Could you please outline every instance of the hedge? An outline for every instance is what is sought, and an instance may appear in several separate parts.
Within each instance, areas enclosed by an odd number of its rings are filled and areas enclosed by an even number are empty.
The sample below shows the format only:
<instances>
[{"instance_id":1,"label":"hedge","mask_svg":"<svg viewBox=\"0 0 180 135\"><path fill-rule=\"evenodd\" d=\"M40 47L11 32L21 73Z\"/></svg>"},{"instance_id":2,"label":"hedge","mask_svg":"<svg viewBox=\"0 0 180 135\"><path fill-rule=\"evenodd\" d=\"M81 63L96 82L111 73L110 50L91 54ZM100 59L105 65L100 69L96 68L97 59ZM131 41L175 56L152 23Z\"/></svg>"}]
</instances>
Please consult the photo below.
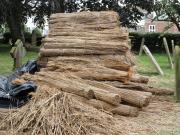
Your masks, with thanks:
<instances>
[{"instance_id":1,"label":"hedge","mask_svg":"<svg viewBox=\"0 0 180 135\"><path fill-rule=\"evenodd\" d=\"M38 46L41 45L41 41L43 37L42 36L42 31L38 28L36 28L32 31L36 33L37 37L37 44ZM10 38L11 38L11 33L9 32L7 32L3 34L3 43L8 43ZM25 42L30 43L31 43L31 41L32 33L28 32L24 32Z\"/></svg>"},{"instance_id":2,"label":"hedge","mask_svg":"<svg viewBox=\"0 0 180 135\"><path fill-rule=\"evenodd\" d=\"M3 34L3 43L8 43L10 38L11 38L11 33L9 32L7 32ZM33 35L29 32L24 32L25 41L29 43L31 43L31 35Z\"/></svg>"},{"instance_id":3,"label":"hedge","mask_svg":"<svg viewBox=\"0 0 180 135\"><path fill-rule=\"evenodd\" d=\"M166 37L166 39L167 39L170 50L172 50L171 45L171 40L174 40L175 44L176 45L180 45L180 33L164 33L166 34L158 33L147 33L143 34L141 33L133 32L129 34L132 42L132 50L135 51L139 51L141 43L142 38L144 37L145 39L145 46L146 44L148 48L153 52L164 52L165 50L163 44L163 39L161 38Z\"/></svg>"},{"instance_id":4,"label":"hedge","mask_svg":"<svg viewBox=\"0 0 180 135\"><path fill-rule=\"evenodd\" d=\"M31 39L32 35L30 32L24 32L25 42L31 43Z\"/></svg>"},{"instance_id":5,"label":"hedge","mask_svg":"<svg viewBox=\"0 0 180 135\"><path fill-rule=\"evenodd\" d=\"M36 28L31 32L33 33L34 32L35 33L37 38L41 38L42 36L42 30L38 28Z\"/></svg>"},{"instance_id":6,"label":"hedge","mask_svg":"<svg viewBox=\"0 0 180 135\"><path fill-rule=\"evenodd\" d=\"M7 32L3 34L3 43L8 43L10 38L11 38L11 33L9 32Z\"/></svg>"}]
</instances>

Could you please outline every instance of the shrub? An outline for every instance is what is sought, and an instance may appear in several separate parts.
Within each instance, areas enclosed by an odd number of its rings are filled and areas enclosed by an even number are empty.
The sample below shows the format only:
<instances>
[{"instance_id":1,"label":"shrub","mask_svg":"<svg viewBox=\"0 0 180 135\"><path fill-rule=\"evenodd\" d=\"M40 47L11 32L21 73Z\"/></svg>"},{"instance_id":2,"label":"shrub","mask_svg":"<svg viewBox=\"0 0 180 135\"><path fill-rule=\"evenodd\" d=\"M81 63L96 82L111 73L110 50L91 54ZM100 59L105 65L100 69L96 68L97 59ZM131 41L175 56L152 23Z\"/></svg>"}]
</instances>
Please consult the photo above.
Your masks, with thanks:
<instances>
[{"instance_id":1,"label":"shrub","mask_svg":"<svg viewBox=\"0 0 180 135\"><path fill-rule=\"evenodd\" d=\"M10 32L7 32L3 34L3 43L7 43L10 41L8 40L12 38L12 37ZM33 35L29 32L24 32L25 41L29 43L31 43L31 35Z\"/></svg>"},{"instance_id":2,"label":"shrub","mask_svg":"<svg viewBox=\"0 0 180 135\"><path fill-rule=\"evenodd\" d=\"M3 43L8 43L10 38L12 37L10 32L7 32L3 34Z\"/></svg>"},{"instance_id":3,"label":"shrub","mask_svg":"<svg viewBox=\"0 0 180 135\"><path fill-rule=\"evenodd\" d=\"M24 32L25 41L29 43L31 43L31 38L32 34L29 32Z\"/></svg>"},{"instance_id":4,"label":"shrub","mask_svg":"<svg viewBox=\"0 0 180 135\"><path fill-rule=\"evenodd\" d=\"M36 37L39 38L43 37L42 36L42 30L38 28L36 28L32 31L36 33Z\"/></svg>"}]
</instances>

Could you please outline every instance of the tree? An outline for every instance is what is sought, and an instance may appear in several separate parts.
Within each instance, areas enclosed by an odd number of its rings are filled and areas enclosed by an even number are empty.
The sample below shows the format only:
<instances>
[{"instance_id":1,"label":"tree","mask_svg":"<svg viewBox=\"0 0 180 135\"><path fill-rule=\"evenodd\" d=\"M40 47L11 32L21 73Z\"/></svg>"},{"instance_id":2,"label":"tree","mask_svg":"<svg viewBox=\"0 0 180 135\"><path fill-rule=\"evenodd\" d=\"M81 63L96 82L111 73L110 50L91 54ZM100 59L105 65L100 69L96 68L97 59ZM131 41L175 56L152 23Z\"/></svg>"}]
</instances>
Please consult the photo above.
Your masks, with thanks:
<instances>
[{"instance_id":1,"label":"tree","mask_svg":"<svg viewBox=\"0 0 180 135\"><path fill-rule=\"evenodd\" d=\"M59 13L70 12L68 13L73 12L77 12L78 8L79 10L78 3L75 2L78 0L39 0L41 3L37 5L34 11L34 15L35 17L34 22L41 26L44 23L45 15L48 19L49 17L52 13Z\"/></svg>"},{"instance_id":2,"label":"tree","mask_svg":"<svg viewBox=\"0 0 180 135\"><path fill-rule=\"evenodd\" d=\"M44 23L44 16L46 16L50 15L51 12L50 12L48 0L1 0L0 3L0 24L8 23L7 24L10 30L13 43L18 39L20 39L24 42L23 25L27 22L27 18L32 16L36 16L35 21L36 22L41 25L42 24Z\"/></svg>"},{"instance_id":3,"label":"tree","mask_svg":"<svg viewBox=\"0 0 180 135\"><path fill-rule=\"evenodd\" d=\"M59 12L63 13L64 12L76 12L80 10L85 10L96 11L109 10L113 10L119 13L121 17L121 21L123 26L131 27L135 27L137 23L144 15L142 11L145 9L149 12L151 11L152 4L152 0L1 0L0 3L0 23L2 24L6 22L8 24L12 37L14 43L17 39L22 39L22 41L24 41L24 37L22 28L23 24L27 22L27 18L33 16L35 16L34 22L35 22L40 26L42 26L45 21L45 18L49 18L50 14Z\"/></svg>"},{"instance_id":4,"label":"tree","mask_svg":"<svg viewBox=\"0 0 180 135\"><path fill-rule=\"evenodd\" d=\"M157 16L153 19L161 20L170 21L175 24L178 30L180 31L180 1L178 0L163 0L156 2L156 4L154 6L154 11L155 11Z\"/></svg>"},{"instance_id":5,"label":"tree","mask_svg":"<svg viewBox=\"0 0 180 135\"><path fill-rule=\"evenodd\" d=\"M131 27L135 28L136 27L139 20L141 20L144 15L144 11L145 9L147 13L150 13L152 9L153 5L153 1L151 0L85 0L87 1L81 0L82 5L81 8L83 9L87 9L91 11L95 11L112 10L118 12L120 16L121 25L124 26Z\"/></svg>"},{"instance_id":6,"label":"tree","mask_svg":"<svg viewBox=\"0 0 180 135\"><path fill-rule=\"evenodd\" d=\"M1 0L0 3L0 24L2 24L7 23L10 30L13 43L18 39L20 39L24 42L23 26L27 21L28 17L36 16L35 17L34 22L41 26L44 24L45 20L45 18L48 18L52 12L64 12L67 10L72 12L75 7L76 9L76 6L71 1L67 2L64 0Z\"/></svg>"},{"instance_id":7,"label":"tree","mask_svg":"<svg viewBox=\"0 0 180 135\"><path fill-rule=\"evenodd\" d=\"M26 10L25 4L26 2L22 3L24 2L20 0L3 0L1 1L0 2L0 14L1 18L0 19L1 23L7 22L5 23L7 23L10 30L11 34L13 38L13 42L15 42L18 38L22 40L23 42L24 40L24 38L22 30L22 22L26 21L26 18L25 18L28 14L29 12L28 7Z\"/></svg>"},{"instance_id":8,"label":"tree","mask_svg":"<svg viewBox=\"0 0 180 135\"><path fill-rule=\"evenodd\" d=\"M135 28L140 19L141 20L144 15L144 10L149 13L152 11L153 3L153 1L151 0L65 0L51 0L52 6L52 7L56 8L53 10L55 13L60 12L75 12L79 10L82 11L88 10L93 11L101 11L112 10L118 12L121 18L120 20L123 27L124 26Z\"/></svg>"}]
</instances>

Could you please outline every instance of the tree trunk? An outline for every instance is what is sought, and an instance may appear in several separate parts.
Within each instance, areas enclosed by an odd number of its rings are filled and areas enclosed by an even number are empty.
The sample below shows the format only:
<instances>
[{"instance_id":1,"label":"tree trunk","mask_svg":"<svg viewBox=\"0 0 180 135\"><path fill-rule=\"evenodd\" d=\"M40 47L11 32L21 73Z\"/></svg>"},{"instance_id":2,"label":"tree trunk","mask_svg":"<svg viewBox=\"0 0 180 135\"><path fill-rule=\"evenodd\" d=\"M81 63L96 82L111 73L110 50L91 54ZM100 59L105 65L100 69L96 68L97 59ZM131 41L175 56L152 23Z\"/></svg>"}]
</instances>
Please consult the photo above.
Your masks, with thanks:
<instances>
[{"instance_id":1,"label":"tree trunk","mask_svg":"<svg viewBox=\"0 0 180 135\"><path fill-rule=\"evenodd\" d=\"M24 45L25 41L24 34L23 33L21 25L22 27L22 25L20 21L17 16L12 13L14 12L12 12L8 15L10 16L6 18L8 19L6 20L12 36L12 43L14 44L15 43L17 39L21 39Z\"/></svg>"},{"instance_id":2,"label":"tree trunk","mask_svg":"<svg viewBox=\"0 0 180 135\"><path fill-rule=\"evenodd\" d=\"M180 102L180 50L179 46L176 46L175 49L175 74L176 86L175 97L177 102Z\"/></svg>"},{"instance_id":3,"label":"tree trunk","mask_svg":"<svg viewBox=\"0 0 180 135\"><path fill-rule=\"evenodd\" d=\"M56 13L64 13L65 11L65 9L64 4L65 0L53 0L52 3L53 12Z\"/></svg>"}]
</instances>

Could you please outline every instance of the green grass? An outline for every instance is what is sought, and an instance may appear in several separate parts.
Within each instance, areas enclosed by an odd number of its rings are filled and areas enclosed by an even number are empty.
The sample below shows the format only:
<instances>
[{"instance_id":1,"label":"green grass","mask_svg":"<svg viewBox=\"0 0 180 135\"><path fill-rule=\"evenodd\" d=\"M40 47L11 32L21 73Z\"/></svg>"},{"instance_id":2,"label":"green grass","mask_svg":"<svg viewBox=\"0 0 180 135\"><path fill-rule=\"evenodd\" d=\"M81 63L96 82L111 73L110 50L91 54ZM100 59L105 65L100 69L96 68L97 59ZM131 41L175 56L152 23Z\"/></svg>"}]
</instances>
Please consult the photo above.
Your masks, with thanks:
<instances>
[{"instance_id":1,"label":"green grass","mask_svg":"<svg viewBox=\"0 0 180 135\"><path fill-rule=\"evenodd\" d=\"M166 88L173 89L175 88L175 80L174 82L175 71L170 68L167 55L165 54L153 54L153 55L156 59L162 69L164 73L164 76L159 75L150 60L149 57L144 54L145 55L139 56L137 56L137 63L138 67L137 69L139 73L143 75L150 76L151 78L150 85L152 85L156 87Z\"/></svg>"},{"instance_id":2,"label":"green grass","mask_svg":"<svg viewBox=\"0 0 180 135\"><path fill-rule=\"evenodd\" d=\"M11 73L12 73L13 64L13 60L10 55L9 52L10 52L11 46L6 44L0 44L0 75L7 75ZM27 52L26 56L23 58L23 63L26 63L28 60L37 59L38 54L34 52Z\"/></svg>"}]
</instances>

